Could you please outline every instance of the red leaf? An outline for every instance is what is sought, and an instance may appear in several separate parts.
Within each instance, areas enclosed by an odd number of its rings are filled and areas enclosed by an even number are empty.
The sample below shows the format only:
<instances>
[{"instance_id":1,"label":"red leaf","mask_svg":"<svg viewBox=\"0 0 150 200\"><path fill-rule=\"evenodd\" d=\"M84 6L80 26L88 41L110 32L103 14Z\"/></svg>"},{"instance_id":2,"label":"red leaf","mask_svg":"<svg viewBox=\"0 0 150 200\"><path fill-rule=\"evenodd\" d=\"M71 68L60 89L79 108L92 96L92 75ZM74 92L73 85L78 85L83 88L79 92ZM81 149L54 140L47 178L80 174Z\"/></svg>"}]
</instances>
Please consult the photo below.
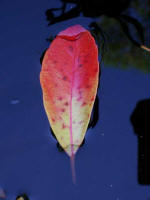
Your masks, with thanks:
<instances>
[{"instance_id":1,"label":"red leaf","mask_svg":"<svg viewBox=\"0 0 150 200\"><path fill-rule=\"evenodd\" d=\"M40 75L40 80L43 92L43 97L44 105L50 124L57 139L60 144L64 149L69 156L73 158L74 155L78 149L84 138L87 129L96 95L98 84L99 67L98 58L98 51L94 39L88 31L79 25L75 25L59 33L57 37L53 41L47 51L44 57L42 65L42 69Z\"/></svg>"}]
</instances>

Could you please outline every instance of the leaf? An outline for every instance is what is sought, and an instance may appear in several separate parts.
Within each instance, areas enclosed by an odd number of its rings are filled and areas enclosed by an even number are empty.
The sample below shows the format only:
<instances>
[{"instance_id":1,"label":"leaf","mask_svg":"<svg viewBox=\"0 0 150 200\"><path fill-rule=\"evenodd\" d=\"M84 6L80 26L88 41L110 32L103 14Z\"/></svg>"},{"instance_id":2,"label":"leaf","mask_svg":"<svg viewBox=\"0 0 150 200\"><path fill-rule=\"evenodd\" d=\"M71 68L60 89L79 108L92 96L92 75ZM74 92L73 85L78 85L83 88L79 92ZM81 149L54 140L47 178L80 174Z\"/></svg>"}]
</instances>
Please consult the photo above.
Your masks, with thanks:
<instances>
[{"instance_id":1,"label":"leaf","mask_svg":"<svg viewBox=\"0 0 150 200\"><path fill-rule=\"evenodd\" d=\"M80 25L75 25L59 33L46 52L42 64L42 69L40 75L40 80L43 93L43 97L44 105L51 127L58 141L67 154L71 157L75 154L79 147L82 143L87 129L96 95L98 84L99 67L98 58L98 51L94 39L90 33Z\"/></svg>"}]
</instances>

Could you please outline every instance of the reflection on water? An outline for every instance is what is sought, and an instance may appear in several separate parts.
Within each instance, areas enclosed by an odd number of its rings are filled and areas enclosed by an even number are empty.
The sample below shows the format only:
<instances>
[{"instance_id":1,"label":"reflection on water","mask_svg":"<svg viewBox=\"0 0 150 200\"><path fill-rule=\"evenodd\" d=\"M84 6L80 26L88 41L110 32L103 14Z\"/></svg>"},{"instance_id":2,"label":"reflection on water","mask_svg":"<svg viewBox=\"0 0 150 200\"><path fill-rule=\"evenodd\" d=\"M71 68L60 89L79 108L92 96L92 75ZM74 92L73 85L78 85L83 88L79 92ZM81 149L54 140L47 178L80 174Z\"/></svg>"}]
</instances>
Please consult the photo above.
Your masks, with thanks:
<instances>
[{"instance_id":1,"label":"reflection on water","mask_svg":"<svg viewBox=\"0 0 150 200\"><path fill-rule=\"evenodd\" d=\"M127 68L130 66L135 67L142 70L146 72L150 72L150 49L147 47L150 46L150 41L149 37L150 33L150 24L149 20L150 6L150 2L147 0L136 0L132 1L128 0L117 0L114 5L114 2L110 0L100 1L96 0L92 1L88 0L89 1L80 0L82 1L62 0L62 7L58 8L51 8L46 11L47 20L49 21L49 25L53 25L53 24L78 17L82 13L84 17L94 18L94 20L89 26L92 33L95 37L99 46L101 57L104 53L102 52L104 51L103 44L106 45L107 43L107 49L105 49L104 63L118 67ZM69 3L73 3L74 7L68 10L66 8ZM62 13L59 15L56 14L58 10ZM95 21L95 16L97 18Z\"/></svg>"}]
</instances>

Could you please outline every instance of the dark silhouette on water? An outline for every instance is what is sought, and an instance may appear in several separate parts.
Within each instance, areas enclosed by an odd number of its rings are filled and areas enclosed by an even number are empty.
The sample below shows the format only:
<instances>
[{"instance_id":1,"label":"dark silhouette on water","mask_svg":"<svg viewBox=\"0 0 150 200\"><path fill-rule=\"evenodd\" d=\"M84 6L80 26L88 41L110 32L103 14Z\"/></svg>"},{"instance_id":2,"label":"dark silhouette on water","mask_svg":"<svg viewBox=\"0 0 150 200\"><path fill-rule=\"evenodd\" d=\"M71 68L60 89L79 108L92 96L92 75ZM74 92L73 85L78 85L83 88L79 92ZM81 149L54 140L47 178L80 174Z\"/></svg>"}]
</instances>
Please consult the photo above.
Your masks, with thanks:
<instances>
[{"instance_id":1,"label":"dark silhouette on water","mask_svg":"<svg viewBox=\"0 0 150 200\"><path fill-rule=\"evenodd\" d=\"M102 1L96 0L61 0L62 4L62 7L58 8L54 8L48 9L45 13L49 22L49 26L50 25L63 21L77 17L82 13L85 17L91 17L93 18L98 17L102 15L107 15L108 17L112 17L120 15L121 13L129 7L130 3L131 0L116 0L115 2L110 0L100 0ZM65 13L66 7L68 3L76 4L75 5L75 6L68 11L66 12ZM54 13L56 11L60 10L59 11L61 10L61 14L59 16L55 16Z\"/></svg>"},{"instance_id":2,"label":"dark silhouette on water","mask_svg":"<svg viewBox=\"0 0 150 200\"><path fill-rule=\"evenodd\" d=\"M137 134L138 138L138 180L139 184L150 185L150 99L144 99L146 100L142 100L137 103L136 107L133 112L130 119L134 129L134 132Z\"/></svg>"}]
</instances>

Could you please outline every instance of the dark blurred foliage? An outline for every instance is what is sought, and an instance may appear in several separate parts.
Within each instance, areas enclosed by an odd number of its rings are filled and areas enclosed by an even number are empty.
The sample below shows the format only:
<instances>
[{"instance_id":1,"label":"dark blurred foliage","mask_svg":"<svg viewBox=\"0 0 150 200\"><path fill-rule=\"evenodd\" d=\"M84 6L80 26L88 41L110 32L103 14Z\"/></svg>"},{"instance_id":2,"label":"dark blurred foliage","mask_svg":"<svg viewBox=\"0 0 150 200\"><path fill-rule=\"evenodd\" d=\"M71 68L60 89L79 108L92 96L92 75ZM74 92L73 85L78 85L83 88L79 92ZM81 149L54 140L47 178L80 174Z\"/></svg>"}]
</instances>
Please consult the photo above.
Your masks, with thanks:
<instances>
[{"instance_id":1,"label":"dark blurred foliage","mask_svg":"<svg viewBox=\"0 0 150 200\"><path fill-rule=\"evenodd\" d=\"M101 26L104 28L107 35L108 47L108 51L105 52L104 63L110 65L112 65L116 67L121 67L125 69L129 67L134 67L141 70L145 72L150 72L150 52L137 47L130 42L127 37L126 38L122 29L120 29L120 28L114 19L108 19L104 17L101 21ZM150 1L146 0L133 0L131 6L132 4L132 10L131 8L126 12L133 15L140 20L138 21L142 24L144 31L145 46L150 46ZM136 31L130 26L129 25L130 31L134 37L137 41L139 40L136 34Z\"/></svg>"},{"instance_id":2,"label":"dark blurred foliage","mask_svg":"<svg viewBox=\"0 0 150 200\"><path fill-rule=\"evenodd\" d=\"M103 60L106 65L112 65L117 67L121 67L125 68L131 66L135 67L142 70L146 72L150 72L150 62L149 49L146 49L144 45L150 46L149 32L150 30L150 23L149 19L150 13L150 0L116 0L115 3L111 0L62 0L62 7L58 8L52 8L47 10L45 14L50 25L70 19L80 16L81 14L85 17L89 17L95 20L89 25L90 30L92 34L95 38L98 44L101 57L105 56ZM66 8L70 3L75 5L66 11ZM57 15L57 11L59 11L60 15ZM107 45L107 48L104 46Z\"/></svg>"},{"instance_id":3,"label":"dark blurred foliage","mask_svg":"<svg viewBox=\"0 0 150 200\"><path fill-rule=\"evenodd\" d=\"M146 100L139 101L136 106L136 107L133 112L130 119L134 129L134 132L137 134L138 138L138 182L141 184L146 184L150 185L150 99L144 99Z\"/></svg>"}]
</instances>

